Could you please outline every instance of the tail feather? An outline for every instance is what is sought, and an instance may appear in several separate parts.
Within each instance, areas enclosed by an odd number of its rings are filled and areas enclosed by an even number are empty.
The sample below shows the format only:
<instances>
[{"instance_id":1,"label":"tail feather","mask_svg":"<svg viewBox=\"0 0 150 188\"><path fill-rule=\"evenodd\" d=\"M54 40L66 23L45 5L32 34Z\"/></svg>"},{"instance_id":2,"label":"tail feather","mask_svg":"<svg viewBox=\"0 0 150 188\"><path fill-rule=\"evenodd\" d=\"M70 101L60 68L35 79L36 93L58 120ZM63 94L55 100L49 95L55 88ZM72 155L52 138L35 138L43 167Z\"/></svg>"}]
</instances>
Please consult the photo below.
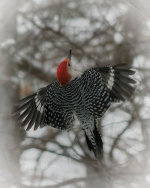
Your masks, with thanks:
<instances>
[{"instance_id":1,"label":"tail feather","mask_svg":"<svg viewBox=\"0 0 150 188\"><path fill-rule=\"evenodd\" d=\"M103 142L100 134L99 133L98 129L97 128L95 123L94 127L94 131L93 131L96 143L97 148L97 152L101 153L99 154L102 155L103 151Z\"/></svg>"},{"instance_id":2,"label":"tail feather","mask_svg":"<svg viewBox=\"0 0 150 188\"><path fill-rule=\"evenodd\" d=\"M85 136L87 144L88 147L91 152L92 150L96 158L98 158L98 156L102 156L103 152L103 142L100 134L99 133L99 132L96 126L96 121L95 119L93 134L94 138L93 138L95 142L93 143L89 138L86 132L85 131Z\"/></svg>"},{"instance_id":3,"label":"tail feather","mask_svg":"<svg viewBox=\"0 0 150 188\"><path fill-rule=\"evenodd\" d=\"M89 150L92 151L93 151L93 152L96 158L96 151L95 146L94 148L86 133L85 134L86 142Z\"/></svg>"}]
</instances>

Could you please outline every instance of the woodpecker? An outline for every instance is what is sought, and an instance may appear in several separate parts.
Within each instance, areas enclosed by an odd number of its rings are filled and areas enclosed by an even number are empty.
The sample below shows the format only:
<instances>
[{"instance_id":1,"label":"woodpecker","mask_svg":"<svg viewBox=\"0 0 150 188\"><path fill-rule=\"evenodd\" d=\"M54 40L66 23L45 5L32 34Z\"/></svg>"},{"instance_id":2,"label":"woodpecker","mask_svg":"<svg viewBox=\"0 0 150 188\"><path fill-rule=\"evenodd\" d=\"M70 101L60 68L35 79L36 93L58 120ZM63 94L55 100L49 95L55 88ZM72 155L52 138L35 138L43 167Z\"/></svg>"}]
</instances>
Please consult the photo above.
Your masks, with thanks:
<instances>
[{"instance_id":1,"label":"woodpecker","mask_svg":"<svg viewBox=\"0 0 150 188\"><path fill-rule=\"evenodd\" d=\"M27 131L33 127L35 131L39 127L43 127L48 125L53 127L57 129L66 130L73 127L73 123L76 116L84 132L88 148L93 151L96 157L103 153L103 144L101 136L98 130L97 124L97 120L102 117L111 104L115 102L124 101L129 98L130 98L134 90L135 80L131 76L136 72L132 70L128 64L124 64L105 66L101 67L91 68L87 70L82 73L74 70L72 66L71 59L71 49L68 56L65 60L60 63L57 69L57 80L47 86L40 89L35 93L28 96L20 100L16 108L16 114L20 122L22 127L25 127Z\"/></svg>"}]
</instances>

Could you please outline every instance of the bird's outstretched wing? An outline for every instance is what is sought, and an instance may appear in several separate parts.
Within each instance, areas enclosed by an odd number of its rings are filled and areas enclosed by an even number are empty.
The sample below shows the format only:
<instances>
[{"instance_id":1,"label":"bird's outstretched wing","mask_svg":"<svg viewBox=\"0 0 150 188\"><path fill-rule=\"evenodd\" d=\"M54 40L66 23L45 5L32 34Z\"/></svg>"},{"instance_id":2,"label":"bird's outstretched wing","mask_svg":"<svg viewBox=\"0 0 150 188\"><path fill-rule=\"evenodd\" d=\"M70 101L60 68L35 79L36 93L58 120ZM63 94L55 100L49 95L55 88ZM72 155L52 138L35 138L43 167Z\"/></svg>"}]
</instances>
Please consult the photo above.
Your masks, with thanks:
<instances>
[{"instance_id":1,"label":"bird's outstretched wing","mask_svg":"<svg viewBox=\"0 0 150 188\"><path fill-rule=\"evenodd\" d=\"M54 82L46 87L40 89L35 93L26 97L19 101L20 102L16 105L15 114L15 115L19 121L22 127L25 127L27 131L33 127L35 131L38 127L43 127L47 125L49 125L55 128L60 129L67 129L73 126L73 122L74 118L73 114L65 109L64 110L64 106L55 102L55 95L53 87L59 87L58 83Z\"/></svg>"},{"instance_id":2,"label":"bird's outstretched wing","mask_svg":"<svg viewBox=\"0 0 150 188\"><path fill-rule=\"evenodd\" d=\"M108 90L108 91L113 102L120 101L120 100L123 101L131 97L133 93L135 88L134 85L136 83L134 79L131 77L130 76L136 73L135 72L135 71L131 69L130 65L128 64L118 64L120 65L108 66L98 68L94 69L97 71L101 74L103 83Z\"/></svg>"},{"instance_id":3,"label":"bird's outstretched wing","mask_svg":"<svg viewBox=\"0 0 150 188\"><path fill-rule=\"evenodd\" d=\"M119 64L121 65L108 66L89 69L89 70L85 71L81 77L81 85L83 89L86 109L88 109L91 114L94 115L95 118L99 118L103 116L103 115L109 107L112 102L124 101L124 100L128 98L132 95L134 90L134 86L131 85L136 83L135 82L135 81L129 76L134 74L135 72L134 71L130 69L129 65L125 64Z\"/></svg>"}]
</instances>

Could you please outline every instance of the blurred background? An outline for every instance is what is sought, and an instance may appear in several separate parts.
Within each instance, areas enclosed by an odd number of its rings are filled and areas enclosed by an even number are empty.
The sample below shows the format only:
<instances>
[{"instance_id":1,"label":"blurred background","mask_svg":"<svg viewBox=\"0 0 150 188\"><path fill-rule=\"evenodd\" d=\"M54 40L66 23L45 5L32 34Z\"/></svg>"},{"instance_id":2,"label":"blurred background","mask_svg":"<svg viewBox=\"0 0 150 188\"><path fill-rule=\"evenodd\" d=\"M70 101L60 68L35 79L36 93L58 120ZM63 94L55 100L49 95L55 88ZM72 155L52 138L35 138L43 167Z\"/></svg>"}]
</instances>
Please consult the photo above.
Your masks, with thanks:
<instances>
[{"instance_id":1,"label":"blurred background","mask_svg":"<svg viewBox=\"0 0 150 188\"><path fill-rule=\"evenodd\" d=\"M0 3L0 117L0 188L127 188L150 188L150 94L150 0L53 0L1 0ZM109 110L99 122L99 128L102 134L104 145L104 159L99 163L96 161L92 153L88 151L83 132L75 126L74 130L64 131L58 131L52 128L48 127L34 131L25 132L14 119L11 115L15 104L19 99L28 95L56 79L56 69L58 65L67 55L68 49L73 49L72 63L75 68L83 71L90 67L112 64L126 63L130 63L137 71L134 79L137 81L135 94L129 101L112 105Z\"/></svg>"}]
</instances>

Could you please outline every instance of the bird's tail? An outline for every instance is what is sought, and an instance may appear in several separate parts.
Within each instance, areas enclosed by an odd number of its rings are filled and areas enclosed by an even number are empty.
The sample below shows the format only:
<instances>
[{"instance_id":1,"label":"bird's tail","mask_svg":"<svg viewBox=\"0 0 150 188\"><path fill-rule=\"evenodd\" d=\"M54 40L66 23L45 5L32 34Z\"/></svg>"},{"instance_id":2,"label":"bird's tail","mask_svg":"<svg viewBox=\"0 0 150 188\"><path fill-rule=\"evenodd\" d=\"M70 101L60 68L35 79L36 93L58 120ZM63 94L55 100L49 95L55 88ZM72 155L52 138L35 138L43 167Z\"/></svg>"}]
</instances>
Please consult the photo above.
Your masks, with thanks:
<instances>
[{"instance_id":1,"label":"bird's tail","mask_svg":"<svg viewBox=\"0 0 150 188\"><path fill-rule=\"evenodd\" d=\"M92 150L96 158L98 158L98 156L102 156L103 152L103 142L100 134L99 133L99 132L96 125L96 121L93 122L95 122L94 125L94 129L91 135L90 134L90 138L88 134L89 132L87 133L85 130L85 136L88 147L91 152ZM90 139L92 134L93 138L94 139Z\"/></svg>"}]
</instances>

